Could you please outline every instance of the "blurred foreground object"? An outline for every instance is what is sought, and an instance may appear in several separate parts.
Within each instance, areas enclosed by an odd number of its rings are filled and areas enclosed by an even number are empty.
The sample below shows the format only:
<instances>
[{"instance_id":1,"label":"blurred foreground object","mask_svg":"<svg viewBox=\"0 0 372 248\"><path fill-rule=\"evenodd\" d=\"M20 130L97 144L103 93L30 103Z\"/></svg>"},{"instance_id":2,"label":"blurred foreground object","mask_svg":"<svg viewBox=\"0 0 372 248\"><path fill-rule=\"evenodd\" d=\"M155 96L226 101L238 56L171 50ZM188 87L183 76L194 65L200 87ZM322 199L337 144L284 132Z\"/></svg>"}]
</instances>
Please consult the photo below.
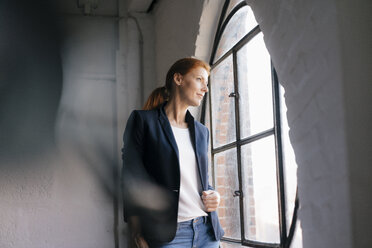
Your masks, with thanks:
<instances>
[{"instance_id":1,"label":"blurred foreground object","mask_svg":"<svg viewBox=\"0 0 372 248\"><path fill-rule=\"evenodd\" d=\"M2 0L0 4L0 28L1 32L0 39L0 158L6 160L21 156L38 156L46 152L54 145L54 134L55 120L61 93L62 83L62 71L59 50L59 30L55 16L47 1Z\"/></svg>"}]
</instances>

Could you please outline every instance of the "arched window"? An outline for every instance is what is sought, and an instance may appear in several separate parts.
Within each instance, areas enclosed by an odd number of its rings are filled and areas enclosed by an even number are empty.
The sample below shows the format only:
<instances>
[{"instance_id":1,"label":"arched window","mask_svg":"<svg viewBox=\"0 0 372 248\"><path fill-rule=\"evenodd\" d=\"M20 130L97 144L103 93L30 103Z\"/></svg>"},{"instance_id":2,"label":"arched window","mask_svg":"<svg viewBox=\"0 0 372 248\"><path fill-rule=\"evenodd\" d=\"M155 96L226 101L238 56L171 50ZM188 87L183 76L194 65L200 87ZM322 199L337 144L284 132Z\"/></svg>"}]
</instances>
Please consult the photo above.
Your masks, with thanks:
<instances>
[{"instance_id":1,"label":"arched window","mask_svg":"<svg viewBox=\"0 0 372 248\"><path fill-rule=\"evenodd\" d=\"M209 98L203 102L202 121L210 128L211 166L211 183L221 193L221 204L218 211L221 223L225 230L225 235L221 243L221 247L237 247L241 245L251 247L288 247L294 235L298 205L297 192L296 165L293 152L288 136L288 127L285 116L284 91L280 85L263 40L263 35L257 23L249 6L242 0L227 0L224 5L214 42L210 61L211 67Z\"/></svg>"}]
</instances>

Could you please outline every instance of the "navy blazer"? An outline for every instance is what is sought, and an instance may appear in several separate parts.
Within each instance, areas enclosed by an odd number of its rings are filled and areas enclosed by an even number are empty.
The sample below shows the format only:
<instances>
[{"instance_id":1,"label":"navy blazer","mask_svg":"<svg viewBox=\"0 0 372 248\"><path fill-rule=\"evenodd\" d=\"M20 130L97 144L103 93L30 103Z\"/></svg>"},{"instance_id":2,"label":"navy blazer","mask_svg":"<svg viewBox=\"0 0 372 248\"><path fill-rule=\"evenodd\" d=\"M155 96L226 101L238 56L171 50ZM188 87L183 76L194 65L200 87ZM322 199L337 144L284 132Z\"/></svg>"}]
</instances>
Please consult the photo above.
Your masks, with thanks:
<instances>
[{"instance_id":1,"label":"navy blazer","mask_svg":"<svg viewBox=\"0 0 372 248\"><path fill-rule=\"evenodd\" d=\"M179 155L176 141L173 134L170 123L164 111L165 103L156 109L152 110L134 110L129 117L124 134L124 146L122 150L123 167L122 174L122 178L124 198L124 218L126 222L129 216L138 216L140 220L142 233L146 240L153 240L157 242L169 242L174 238L177 227L178 205L179 198L180 180ZM213 189L208 182L208 150L209 132L207 128L199 122L194 120L193 116L187 111L186 116L186 120L189 129L198 167L201 185L203 191ZM224 234L218 219L216 211L207 213L210 217L214 231L215 238L219 240Z\"/></svg>"}]
</instances>

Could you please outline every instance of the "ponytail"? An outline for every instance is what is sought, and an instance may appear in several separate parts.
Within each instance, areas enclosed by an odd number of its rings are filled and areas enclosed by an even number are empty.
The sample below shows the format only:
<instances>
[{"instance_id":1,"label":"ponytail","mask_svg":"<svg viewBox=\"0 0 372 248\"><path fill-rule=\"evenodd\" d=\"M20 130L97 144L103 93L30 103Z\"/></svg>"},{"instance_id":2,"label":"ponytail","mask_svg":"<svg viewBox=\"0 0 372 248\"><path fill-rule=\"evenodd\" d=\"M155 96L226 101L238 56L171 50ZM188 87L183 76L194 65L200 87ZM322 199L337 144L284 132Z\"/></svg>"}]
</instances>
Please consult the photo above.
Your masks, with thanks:
<instances>
[{"instance_id":1,"label":"ponytail","mask_svg":"<svg viewBox=\"0 0 372 248\"><path fill-rule=\"evenodd\" d=\"M157 88L151 93L143 107L143 110L151 110L156 108L166 101L169 97L168 91L164 85L163 87L159 87Z\"/></svg>"}]
</instances>

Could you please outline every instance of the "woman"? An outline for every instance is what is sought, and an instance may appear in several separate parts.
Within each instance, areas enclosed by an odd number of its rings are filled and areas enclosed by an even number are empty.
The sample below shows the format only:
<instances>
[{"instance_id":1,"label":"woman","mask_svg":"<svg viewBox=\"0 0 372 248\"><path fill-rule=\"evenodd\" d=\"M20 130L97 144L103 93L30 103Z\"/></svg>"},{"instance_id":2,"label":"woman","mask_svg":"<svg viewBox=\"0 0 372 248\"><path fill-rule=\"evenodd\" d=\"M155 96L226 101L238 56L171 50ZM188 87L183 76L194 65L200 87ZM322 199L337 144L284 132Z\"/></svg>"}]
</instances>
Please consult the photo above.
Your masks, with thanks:
<instances>
[{"instance_id":1,"label":"woman","mask_svg":"<svg viewBox=\"0 0 372 248\"><path fill-rule=\"evenodd\" d=\"M157 89L151 94L142 111L133 111L128 120L124 135L123 164L124 219L130 223L132 245L140 247L218 247L220 239L224 233L219 223L216 211L220 200L220 195L208 183L208 143L209 133L206 127L194 119L187 109L191 106L199 106L208 88L209 65L200 60L192 58L185 58L179 60L172 65L167 74L165 86Z\"/></svg>"}]
</instances>

